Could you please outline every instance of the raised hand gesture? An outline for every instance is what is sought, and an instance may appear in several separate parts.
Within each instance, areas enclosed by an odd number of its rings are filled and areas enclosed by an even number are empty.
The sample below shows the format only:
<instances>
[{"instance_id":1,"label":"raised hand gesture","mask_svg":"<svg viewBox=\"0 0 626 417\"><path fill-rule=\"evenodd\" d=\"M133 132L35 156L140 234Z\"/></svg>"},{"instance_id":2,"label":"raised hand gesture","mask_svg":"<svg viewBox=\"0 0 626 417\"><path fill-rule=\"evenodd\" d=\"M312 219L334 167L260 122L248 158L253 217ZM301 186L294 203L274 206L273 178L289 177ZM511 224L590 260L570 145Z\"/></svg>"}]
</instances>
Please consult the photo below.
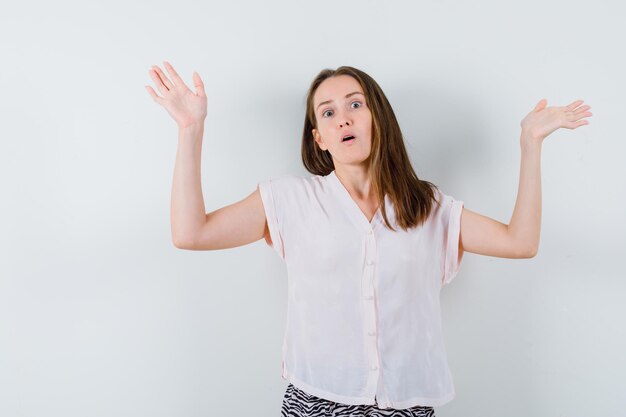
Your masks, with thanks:
<instances>
[{"instance_id":1,"label":"raised hand gesture","mask_svg":"<svg viewBox=\"0 0 626 417\"><path fill-rule=\"evenodd\" d=\"M207 114L207 98L204 89L204 85L198 73L194 71L193 80L196 91L195 93L188 88L169 62L164 61L164 65L172 80L169 79L158 66L154 65L149 71L150 76L154 81L158 90L164 97L159 96L150 86L145 86L147 90L155 101L163 106L174 119L180 128L184 128L195 125L203 125L205 119Z\"/></svg>"},{"instance_id":2,"label":"raised hand gesture","mask_svg":"<svg viewBox=\"0 0 626 417\"><path fill-rule=\"evenodd\" d=\"M587 105L580 107L584 100L578 100L573 102L567 106L558 106L546 107L547 103L547 99L543 99L538 102L536 106L521 122L522 131L532 138L541 142L550 134L559 128L575 129L580 126L588 124L589 120L580 120L586 117L592 116L592 113L588 111L591 107Z\"/></svg>"}]
</instances>

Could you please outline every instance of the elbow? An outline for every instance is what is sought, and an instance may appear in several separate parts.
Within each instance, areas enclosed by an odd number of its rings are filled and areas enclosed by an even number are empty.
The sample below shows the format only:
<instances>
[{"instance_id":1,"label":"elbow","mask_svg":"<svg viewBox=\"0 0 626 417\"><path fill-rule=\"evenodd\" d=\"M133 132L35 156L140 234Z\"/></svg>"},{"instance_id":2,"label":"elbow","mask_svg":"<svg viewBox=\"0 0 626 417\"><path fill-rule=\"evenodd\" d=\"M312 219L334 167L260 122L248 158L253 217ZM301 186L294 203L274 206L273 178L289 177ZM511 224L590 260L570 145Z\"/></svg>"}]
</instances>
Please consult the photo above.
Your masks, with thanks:
<instances>
[{"instance_id":1,"label":"elbow","mask_svg":"<svg viewBox=\"0 0 626 417\"><path fill-rule=\"evenodd\" d=\"M537 247L535 246L523 245L519 244L514 251L514 254L510 257L520 259L527 259L535 257L537 253Z\"/></svg>"},{"instance_id":2,"label":"elbow","mask_svg":"<svg viewBox=\"0 0 626 417\"><path fill-rule=\"evenodd\" d=\"M192 242L188 239L178 236L173 236L172 238L172 242L175 247L179 249L191 250L193 247Z\"/></svg>"},{"instance_id":3,"label":"elbow","mask_svg":"<svg viewBox=\"0 0 626 417\"><path fill-rule=\"evenodd\" d=\"M178 249L185 249L183 242L176 238L173 238L172 241L173 245Z\"/></svg>"},{"instance_id":4,"label":"elbow","mask_svg":"<svg viewBox=\"0 0 626 417\"><path fill-rule=\"evenodd\" d=\"M538 251L538 246L531 246L526 252L525 258L533 258L537 255Z\"/></svg>"}]
</instances>

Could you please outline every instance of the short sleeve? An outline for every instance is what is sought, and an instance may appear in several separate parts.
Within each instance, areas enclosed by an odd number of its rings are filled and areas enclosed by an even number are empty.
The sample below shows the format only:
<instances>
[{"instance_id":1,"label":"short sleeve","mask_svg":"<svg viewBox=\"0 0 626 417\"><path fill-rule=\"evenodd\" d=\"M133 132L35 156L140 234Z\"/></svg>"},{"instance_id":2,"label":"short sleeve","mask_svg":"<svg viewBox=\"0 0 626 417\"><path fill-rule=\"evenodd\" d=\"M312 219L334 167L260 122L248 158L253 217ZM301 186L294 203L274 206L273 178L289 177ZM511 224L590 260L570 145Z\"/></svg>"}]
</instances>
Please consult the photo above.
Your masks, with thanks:
<instances>
[{"instance_id":1,"label":"short sleeve","mask_svg":"<svg viewBox=\"0 0 626 417\"><path fill-rule=\"evenodd\" d=\"M442 286L450 283L459 271L460 265L463 257L464 251L459 249L462 210L464 206L464 202L447 195L442 194L441 214L444 227L444 240L443 273Z\"/></svg>"},{"instance_id":2,"label":"short sleeve","mask_svg":"<svg viewBox=\"0 0 626 417\"><path fill-rule=\"evenodd\" d=\"M269 181L259 182L258 186L263 204L271 240L271 242L266 241L267 245L273 248L283 260L285 260L284 247L282 228L282 222L280 218L280 206L276 204L280 197L276 192L275 187L273 187L272 180L267 180Z\"/></svg>"}]
</instances>

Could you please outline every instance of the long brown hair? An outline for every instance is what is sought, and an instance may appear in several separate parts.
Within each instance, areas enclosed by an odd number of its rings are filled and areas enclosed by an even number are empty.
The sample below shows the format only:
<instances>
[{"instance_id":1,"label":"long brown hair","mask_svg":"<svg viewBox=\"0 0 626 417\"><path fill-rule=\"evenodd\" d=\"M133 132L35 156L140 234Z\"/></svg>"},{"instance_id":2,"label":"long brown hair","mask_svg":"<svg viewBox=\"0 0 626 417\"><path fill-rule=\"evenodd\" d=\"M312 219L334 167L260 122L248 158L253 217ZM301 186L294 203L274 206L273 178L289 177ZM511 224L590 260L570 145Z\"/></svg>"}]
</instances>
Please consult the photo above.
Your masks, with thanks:
<instances>
[{"instance_id":1,"label":"long brown hair","mask_svg":"<svg viewBox=\"0 0 626 417\"><path fill-rule=\"evenodd\" d=\"M395 209L396 221L403 230L414 227L425 221L431 212L433 201L437 202L434 192L435 184L418 178L414 171L407 153L400 127L390 104L382 90L375 80L363 71L350 66L341 66L336 69L324 69L315 77L310 86L306 100L306 110L302 140L302 159L305 167L311 174L326 176L335 169L329 150L321 150L314 140L312 129L318 129L313 100L315 92L321 83L328 78L343 75L349 75L359 82L364 91L367 103L372 115L372 145L369 160L369 174L373 189L381 205L382 214L388 228L395 231L387 217L384 201L384 195L388 194Z\"/></svg>"}]
</instances>

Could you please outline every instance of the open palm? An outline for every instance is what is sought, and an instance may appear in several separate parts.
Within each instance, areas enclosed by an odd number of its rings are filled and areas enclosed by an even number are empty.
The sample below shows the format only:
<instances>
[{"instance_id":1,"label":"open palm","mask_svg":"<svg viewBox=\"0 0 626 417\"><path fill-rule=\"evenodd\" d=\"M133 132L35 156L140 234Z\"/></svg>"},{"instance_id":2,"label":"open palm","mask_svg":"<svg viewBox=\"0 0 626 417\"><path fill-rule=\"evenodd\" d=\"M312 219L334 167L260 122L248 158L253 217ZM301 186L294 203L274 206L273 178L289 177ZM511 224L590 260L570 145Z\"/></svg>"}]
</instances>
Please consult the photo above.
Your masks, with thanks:
<instances>
[{"instance_id":1,"label":"open palm","mask_svg":"<svg viewBox=\"0 0 626 417\"><path fill-rule=\"evenodd\" d=\"M196 94L188 88L169 62L164 61L165 67L172 79L169 79L158 66L154 65L149 73L163 97L159 96L150 86L146 86L146 88L156 102L162 105L174 119L180 128L187 127L196 124L202 124L207 114L207 98L204 89L204 85L198 73L194 71L193 80L196 90Z\"/></svg>"},{"instance_id":2,"label":"open palm","mask_svg":"<svg viewBox=\"0 0 626 417\"><path fill-rule=\"evenodd\" d=\"M532 137L536 139L542 140L550 134L559 128L563 128L574 129L582 125L588 124L589 120L580 120L586 117L593 115L588 111L591 107L587 105L580 107L584 100L578 100L573 102L567 106L558 106L546 107L547 103L547 99L542 99L536 106L521 122L522 130L528 133Z\"/></svg>"}]
</instances>

